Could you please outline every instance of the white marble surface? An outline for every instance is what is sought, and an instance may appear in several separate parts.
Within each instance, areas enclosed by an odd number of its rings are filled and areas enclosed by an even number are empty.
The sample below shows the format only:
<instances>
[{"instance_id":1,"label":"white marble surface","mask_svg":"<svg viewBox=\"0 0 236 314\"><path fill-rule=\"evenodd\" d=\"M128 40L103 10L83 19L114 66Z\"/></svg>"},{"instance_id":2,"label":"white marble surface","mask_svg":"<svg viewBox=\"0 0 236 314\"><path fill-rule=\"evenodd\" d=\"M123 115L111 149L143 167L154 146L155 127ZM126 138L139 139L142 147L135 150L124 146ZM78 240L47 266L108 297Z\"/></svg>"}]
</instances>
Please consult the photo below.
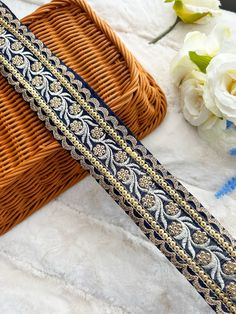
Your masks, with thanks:
<instances>
[{"instance_id":1,"label":"white marble surface","mask_svg":"<svg viewBox=\"0 0 236 314\"><path fill-rule=\"evenodd\" d=\"M93 179L88 177L39 211L8 233L0 238L0 314L95 314L122 313L145 314L209 314L213 312L205 302L185 279L146 239L132 222ZM148 45L148 40L154 37L174 20L174 15L169 5L160 0L135 0L131 1L89 0L91 4L100 16L108 22L142 64L157 80L167 95L169 107L167 116L162 125L143 141L144 143L167 168L180 179L185 186L200 199L203 204L209 209L232 234L236 237L236 210L235 193L220 200L215 200L214 193L226 179L235 174L235 159L219 155L198 137L197 132L184 121L178 106L178 94L172 83L168 69L170 62L188 30L198 29L208 32L216 22L222 22L233 27L236 32L235 14L226 12L207 26L180 25L169 35L156 45ZM14 12L19 17L23 17L48 0L3 0Z\"/></svg>"}]
</instances>

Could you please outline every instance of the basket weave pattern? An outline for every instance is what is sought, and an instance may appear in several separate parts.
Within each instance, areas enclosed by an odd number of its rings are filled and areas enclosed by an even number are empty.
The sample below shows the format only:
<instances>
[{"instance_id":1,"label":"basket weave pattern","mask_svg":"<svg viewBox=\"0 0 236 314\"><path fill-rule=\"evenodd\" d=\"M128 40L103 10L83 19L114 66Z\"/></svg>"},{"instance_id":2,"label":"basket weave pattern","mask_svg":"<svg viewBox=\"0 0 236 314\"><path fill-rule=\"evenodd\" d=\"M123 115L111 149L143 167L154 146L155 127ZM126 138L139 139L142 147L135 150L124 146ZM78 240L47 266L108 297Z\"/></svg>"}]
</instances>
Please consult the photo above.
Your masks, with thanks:
<instances>
[{"instance_id":1,"label":"basket weave pattern","mask_svg":"<svg viewBox=\"0 0 236 314\"><path fill-rule=\"evenodd\" d=\"M166 101L164 95L153 79L144 70L106 23L99 18L83 0L56 0L41 7L34 13L22 20L36 35L40 39L70 67L81 75L130 128L141 139L153 130L162 120L166 111ZM69 153L63 150L46 129L22 98L7 82L4 78L0 77L0 216L0 234L4 233L52 199L84 177L86 173L75 160L70 157Z\"/></svg>"}]
</instances>

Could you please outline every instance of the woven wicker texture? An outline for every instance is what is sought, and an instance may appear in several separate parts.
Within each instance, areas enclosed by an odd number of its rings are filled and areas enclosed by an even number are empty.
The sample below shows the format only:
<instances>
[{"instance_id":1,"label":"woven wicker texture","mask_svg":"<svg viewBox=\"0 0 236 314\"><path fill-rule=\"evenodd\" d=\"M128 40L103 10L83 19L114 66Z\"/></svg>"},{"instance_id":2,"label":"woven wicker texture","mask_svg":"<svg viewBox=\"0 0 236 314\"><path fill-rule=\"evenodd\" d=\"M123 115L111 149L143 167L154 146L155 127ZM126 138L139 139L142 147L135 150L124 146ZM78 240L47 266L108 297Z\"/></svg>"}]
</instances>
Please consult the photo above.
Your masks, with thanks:
<instances>
[{"instance_id":1,"label":"woven wicker texture","mask_svg":"<svg viewBox=\"0 0 236 314\"><path fill-rule=\"evenodd\" d=\"M138 137L142 138L153 130L162 120L166 111L166 102L165 97L153 79L140 65L125 47L107 24L102 21L91 9L86 2L79 0L56 0L43 6L29 16L23 19L24 23L55 53L69 66L83 77L98 93L107 103L126 123ZM86 174L79 164L71 158L68 152L64 151L30 109L28 104L9 85L4 78L0 77L0 216L0 234L4 233L27 217L40 207L83 178Z\"/></svg>"}]
</instances>

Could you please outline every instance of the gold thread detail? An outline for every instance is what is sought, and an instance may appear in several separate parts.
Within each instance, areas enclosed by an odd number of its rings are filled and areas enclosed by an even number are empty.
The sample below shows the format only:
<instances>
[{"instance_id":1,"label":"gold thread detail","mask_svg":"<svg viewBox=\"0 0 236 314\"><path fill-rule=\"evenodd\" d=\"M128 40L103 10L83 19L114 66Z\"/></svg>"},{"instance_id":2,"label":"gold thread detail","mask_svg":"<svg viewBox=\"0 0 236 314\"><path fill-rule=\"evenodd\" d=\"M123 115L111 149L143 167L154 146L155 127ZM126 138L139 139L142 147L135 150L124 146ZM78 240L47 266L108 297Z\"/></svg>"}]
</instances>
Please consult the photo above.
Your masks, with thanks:
<instances>
[{"instance_id":1,"label":"gold thread detail","mask_svg":"<svg viewBox=\"0 0 236 314\"><path fill-rule=\"evenodd\" d=\"M224 239L222 235L216 231L213 227L202 218L195 209L190 206L173 188L164 181L163 177L156 173L156 171L146 163L144 159L140 156L136 157L136 153L117 133L81 96L65 77L56 69L38 49L23 35L18 32L16 28L11 25L0 16L0 22L4 27L10 31L29 49L33 52L44 65L48 67L51 72L56 76L71 94L88 113L103 127L105 131L111 135L114 139L129 155L135 159L140 166L144 168L155 181L157 183L168 193L169 193L180 206L184 208L185 212L189 214L214 240L233 257L236 257L236 251L232 245ZM208 232L206 229L207 225L209 228Z\"/></svg>"},{"instance_id":2,"label":"gold thread detail","mask_svg":"<svg viewBox=\"0 0 236 314\"><path fill-rule=\"evenodd\" d=\"M18 39L22 40L23 44L31 50L39 58L41 62L45 64L56 77L61 80L61 82L70 92L85 109L100 124L118 143L128 154L136 160L139 165L143 167L156 182L168 193L172 196L179 205L183 207L186 212L212 237L216 240L220 246L226 250L232 257L236 257L236 251L232 245L224 239L222 235L215 230L215 229L205 222L205 220L198 214L196 210L191 207L174 189L165 182L161 176L156 173L145 161L141 156L136 157L136 152L132 150L124 140L118 135L114 129L107 124L101 117L79 94L63 75L42 55L40 51L35 48L32 43L7 22L0 17L0 21L4 27L11 31ZM209 227L207 231L206 229L207 225Z\"/></svg>"},{"instance_id":3,"label":"gold thread detail","mask_svg":"<svg viewBox=\"0 0 236 314\"><path fill-rule=\"evenodd\" d=\"M236 314L236 307L230 299L209 276L197 264L166 232L153 218L138 202L135 198L130 195L128 191L124 189L120 182L116 180L116 178L98 161L95 163L93 155L88 151L86 147L82 144L60 120L34 88L27 82L24 78L8 61L4 56L0 54L0 60L5 67L9 70L33 97L41 108L48 111L48 115L54 124L61 130L65 137L70 138L75 147L89 160L92 164L96 164L99 170L119 191L121 196L126 200L140 213L143 218L163 239L170 246L172 250L184 260L189 266L207 285L218 297L228 308L234 314Z\"/></svg>"}]
</instances>

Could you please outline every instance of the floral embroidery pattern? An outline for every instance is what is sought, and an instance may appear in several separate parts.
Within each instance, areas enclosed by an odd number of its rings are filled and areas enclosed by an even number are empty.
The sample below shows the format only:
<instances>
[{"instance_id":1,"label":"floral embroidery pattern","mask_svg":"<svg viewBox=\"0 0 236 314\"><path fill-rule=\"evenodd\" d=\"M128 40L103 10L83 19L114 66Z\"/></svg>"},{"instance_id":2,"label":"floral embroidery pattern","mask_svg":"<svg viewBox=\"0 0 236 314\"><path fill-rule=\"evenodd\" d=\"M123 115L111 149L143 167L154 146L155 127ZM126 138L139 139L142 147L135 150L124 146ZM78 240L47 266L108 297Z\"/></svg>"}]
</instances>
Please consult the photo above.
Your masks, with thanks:
<instances>
[{"instance_id":1,"label":"floral embroidery pattern","mask_svg":"<svg viewBox=\"0 0 236 314\"><path fill-rule=\"evenodd\" d=\"M35 86L40 93L70 129L76 134L81 134L81 140L91 150L97 158L101 158L101 162L121 181L126 183L130 193L135 195L138 200L154 217L164 229L168 231L192 258L196 258L196 253L199 248L210 249L213 261L209 270L214 280L218 282L223 289L225 286L225 278L226 274L222 268L222 264L230 259L223 255L223 250L216 245L213 240L206 235L206 233L201 233L200 227L173 202L170 197L164 191L159 189L155 182L137 165L135 161L124 152L110 136L104 133L103 129L98 126L96 121L89 115L86 112L45 67L24 47L20 45L10 33L3 31L0 40L3 39L4 45L3 51L7 54L10 60L15 60L19 64L24 60L24 66L21 70L23 75ZM94 141L102 138L102 144L97 144ZM15 49L20 49L15 55ZM198 257L199 264L202 259ZM124 164L126 168L122 168ZM205 266L205 262L201 265Z\"/></svg>"},{"instance_id":2,"label":"floral embroidery pattern","mask_svg":"<svg viewBox=\"0 0 236 314\"><path fill-rule=\"evenodd\" d=\"M236 297L236 284L235 282L231 282L227 285L226 290L231 297L235 299Z\"/></svg>"},{"instance_id":3,"label":"floral embroidery pattern","mask_svg":"<svg viewBox=\"0 0 236 314\"><path fill-rule=\"evenodd\" d=\"M56 109L60 107L62 105L62 101L61 98L57 97L53 97L50 101L50 104L52 108L56 108Z\"/></svg>"},{"instance_id":4,"label":"floral embroidery pattern","mask_svg":"<svg viewBox=\"0 0 236 314\"><path fill-rule=\"evenodd\" d=\"M96 127L92 129L91 132L91 136L96 139L100 139L104 134L103 129L98 127Z\"/></svg>"},{"instance_id":5,"label":"floral embroidery pattern","mask_svg":"<svg viewBox=\"0 0 236 314\"><path fill-rule=\"evenodd\" d=\"M117 172L118 179L124 182L128 181L130 177L130 174L128 169L125 169L123 168Z\"/></svg>"},{"instance_id":6,"label":"floral embroidery pattern","mask_svg":"<svg viewBox=\"0 0 236 314\"><path fill-rule=\"evenodd\" d=\"M115 159L117 162L124 163L127 159L128 157L126 152L122 151L118 151L115 155Z\"/></svg>"},{"instance_id":7,"label":"floral embroidery pattern","mask_svg":"<svg viewBox=\"0 0 236 314\"><path fill-rule=\"evenodd\" d=\"M95 155L100 157L105 155L106 151L105 147L106 146L102 145L99 144L95 146L93 150L93 151Z\"/></svg>"},{"instance_id":8,"label":"floral embroidery pattern","mask_svg":"<svg viewBox=\"0 0 236 314\"><path fill-rule=\"evenodd\" d=\"M22 66L20 65L24 64L24 60L22 56L17 55L12 58L12 63L17 66Z\"/></svg>"},{"instance_id":9,"label":"floral embroidery pattern","mask_svg":"<svg viewBox=\"0 0 236 314\"><path fill-rule=\"evenodd\" d=\"M38 71L42 70L42 66L41 62L35 61L31 66L32 71L36 72L40 72Z\"/></svg>"},{"instance_id":10,"label":"floral embroidery pattern","mask_svg":"<svg viewBox=\"0 0 236 314\"><path fill-rule=\"evenodd\" d=\"M11 46L12 50L18 51L22 49L23 47L22 43L18 41L16 41L13 43L12 44Z\"/></svg>"},{"instance_id":11,"label":"floral embroidery pattern","mask_svg":"<svg viewBox=\"0 0 236 314\"><path fill-rule=\"evenodd\" d=\"M172 216L177 215L180 211L180 209L177 204L173 203L174 202L170 202L165 206L165 210L168 215Z\"/></svg>"},{"instance_id":12,"label":"floral embroidery pattern","mask_svg":"<svg viewBox=\"0 0 236 314\"><path fill-rule=\"evenodd\" d=\"M176 221L172 222L168 227L168 230L171 235L175 237L179 235L183 230L182 224L179 222L174 222Z\"/></svg>"},{"instance_id":13,"label":"floral embroidery pattern","mask_svg":"<svg viewBox=\"0 0 236 314\"><path fill-rule=\"evenodd\" d=\"M236 262L229 261L223 264L223 272L227 275L236 275Z\"/></svg>"},{"instance_id":14,"label":"floral embroidery pattern","mask_svg":"<svg viewBox=\"0 0 236 314\"><path fill-rule=\"evenodd\" d=\"M51 91L56 93L60 91L62 88L61 84L59 82L55 81L50 84L50 89Z\"/></svg>"},{"instance_id":15,"label":"floral embroidery pattern","mask_svg":"<svg viewBox=\"0 0 236 314\"><path fill-rule=\"evenodd\" d=\"M70 127L73 132L77 133L83 129L83 125L81 121L73 121L70 125Z\"/></svg>"},{"instance_id":16,"label":"floral embroidery pattern","mask_svg":"<svg viewBox=\"0 0 236 314\"><path fill-rule=\"evenodd\" d=\"M143 206L149 209L153 207L155 204L155 199L154 195L148 194L146 195L142 198L142 200Z\"/></svg>"},{"instance_id":17,"label":"floral embroidery pattern","mask_svg":"<svg viewBox=\"0 0 236 314\"><path fill-rule=\"evenodd\" d=\"M147 189L151 187L153 184L151 177L145 175L139 178L139 183L140 187Z\"/></svg>"},{"instance_id":18,"label":"floral embroidery pattern","mask_svg":"<svg viewBox=\"0 0 236 314\"><path fill-rule=\"evenodd\" d=\"M211 261L211 253L207 251L201 250L196 256L196 260L198 261L200 265L205 266L207 266Z\"/></svg>"},{"instance_id":19,"label":"floral embroidery pattern","mask_svg":"<svg viewBox=\"0 0 236 314\"><path fill-rule=\"evenodd\" d=\"M234 298L236 281L235 272L235 263L214 240L206 232L202 231L200 226L173 201L170 195L161 189L131 157L126 154L113 139L100 128L94 118L86 112L48 70L31 52L17 41L11 33L0 27L0 42L1 50L15 66L19 66L19 70L36 89L44 99L55 111L58 116L70 130L79 135L80 140L89 150L93 152L97 159L107 167L111 173L124 183L127 189L131 195L135 195L136 199L146 208L159 224L173 236L175 240L211 277L224 291ZM97 144L98 140L102 138L101 144ZM23 63L25 67L20 67Z\"/></svg>"},{"instance_id":20,"label":"floral embroidery pattern","mask_svg":"<svg viewBox=\"0 0 236 314\"><path fill-rule=\"evenodd\" d=\"M40 76L35 76L32 80L32 85L36 87L38 87L42 86L43 82L43 78Z\"/></svg>"},{"instance_id":21,"label":"floral embroidery pattern","mask_svg":"<svg viewBox=\"0 0 236 314\"><path fill-rule=\"evenodd\" d=\"M76 115L81 112L81 106L79 104L75 103L76 104L72 104L69 108L69 111L71 115Z\"/></svg>"},{"instance_id":22,"label":"floral embroidery pattern","mask_svg":"<svg viewBox=\"0 0 236 314\"><path fill-rule=\"evenodd\" d=\"M197 230L193 235L193 241L197 244L203 244L207 242L208 238L207 234L205 234L207 233L200 230Z\"/></svg>"}]
</instances>

